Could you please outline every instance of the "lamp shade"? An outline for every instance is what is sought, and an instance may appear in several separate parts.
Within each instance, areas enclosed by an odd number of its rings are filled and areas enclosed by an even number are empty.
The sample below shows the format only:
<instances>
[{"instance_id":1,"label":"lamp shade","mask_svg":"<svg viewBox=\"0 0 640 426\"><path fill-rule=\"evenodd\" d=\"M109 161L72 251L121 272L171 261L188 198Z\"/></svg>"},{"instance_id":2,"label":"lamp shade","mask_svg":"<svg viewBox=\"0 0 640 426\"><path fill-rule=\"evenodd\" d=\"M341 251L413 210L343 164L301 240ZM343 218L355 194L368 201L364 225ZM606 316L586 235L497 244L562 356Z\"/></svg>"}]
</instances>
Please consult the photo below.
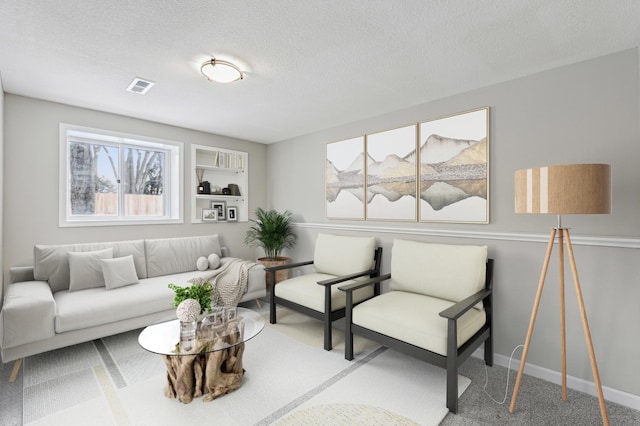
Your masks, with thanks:
<instances>
[{"instance_id":1,"label":"lamp shade","mask_svg":"<svg viewBox=\"0 0 640 426\"><path fill-rule=\"evenodd\" d=\"M519 213L564 215L569 214L609 214L611 207L611 189L610 164L572 164L570 165L556 165L518 170L515 174L515 212Z\"/></svg>"}]
</instances>

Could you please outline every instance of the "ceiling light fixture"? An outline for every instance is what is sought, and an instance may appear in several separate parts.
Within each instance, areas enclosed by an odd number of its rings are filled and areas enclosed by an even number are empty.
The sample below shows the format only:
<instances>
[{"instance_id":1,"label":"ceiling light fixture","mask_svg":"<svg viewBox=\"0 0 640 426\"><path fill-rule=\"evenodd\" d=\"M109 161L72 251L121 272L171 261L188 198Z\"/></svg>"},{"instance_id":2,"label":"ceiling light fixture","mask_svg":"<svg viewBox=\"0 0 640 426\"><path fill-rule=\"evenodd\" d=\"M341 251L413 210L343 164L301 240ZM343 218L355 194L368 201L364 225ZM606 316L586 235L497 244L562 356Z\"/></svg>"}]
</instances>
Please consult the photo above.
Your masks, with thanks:
<instances>
[{"instance_id":1,"label":"ceiling light fixture","mask_svg":"<svg viewBox=\"0 0 640 426\"><path fill-rule=\"evenodd\" d=\"M237 66L230 62L212 58L201 65L201 72L208 80L223 83L228 83L243 79L243 73Z\"/></svg>"}]
</instances>

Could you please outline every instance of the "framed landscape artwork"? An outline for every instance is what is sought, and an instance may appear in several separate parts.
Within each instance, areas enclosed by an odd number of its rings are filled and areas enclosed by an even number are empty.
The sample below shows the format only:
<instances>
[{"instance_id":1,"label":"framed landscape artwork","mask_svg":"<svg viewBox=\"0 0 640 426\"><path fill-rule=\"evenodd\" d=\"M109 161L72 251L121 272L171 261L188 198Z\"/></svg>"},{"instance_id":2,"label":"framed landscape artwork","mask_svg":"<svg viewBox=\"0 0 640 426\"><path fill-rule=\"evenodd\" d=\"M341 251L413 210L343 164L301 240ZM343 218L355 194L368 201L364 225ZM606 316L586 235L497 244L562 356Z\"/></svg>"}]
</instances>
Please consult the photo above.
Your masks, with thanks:
<instances>
[{"instance_id":1,"label":"framed landscape artwork","mask_svg":"<svg viewBox=\"0 0 640 426\"><path fill-rule=\"evenodd\" d=\"M218 210L216 209L209 209L203 208L202 211L202 221L207 222L217 222L218 220Z\"/></svg>"},{"instance_id":2,"label":"framed landscape artwork","mask_svg":"<svg viewBox=\"0 0 640 426\"><path fill-rule=\"evenodd\" d=\"M347 219L364 220L365 214L364 199L365 195L364 180L365 167L364 158L364 135L353 138L335 142L327 143L326 152L325 190L326 216L330 219Z\"/></svg>"},{"instance_id":3,"label":"framed landscape artwork","mask_svg":"<svg viewBox=\"0 0 640 426\"><path fill-rule=\"evenodd\" d=\"M366 220L377 220L416 221L417 215L416 193L417 189L416 177L417 173L417 157L416 153L417 139L417 126L414 124L409 126L367 135L366 140L367 177L366 182Z\"/></svg>"},{"instance_id":4,"label":"framed landscape artwork","mask_svg":"<svg viewBox=\"0 0 640 426\"><path fill-rule=\"evenodd\" d=\"M427 222L438 221L473 223L489 223L489 107L478 109L420 123L419 128L419 220Z\"/></svg>"}]
</instances>

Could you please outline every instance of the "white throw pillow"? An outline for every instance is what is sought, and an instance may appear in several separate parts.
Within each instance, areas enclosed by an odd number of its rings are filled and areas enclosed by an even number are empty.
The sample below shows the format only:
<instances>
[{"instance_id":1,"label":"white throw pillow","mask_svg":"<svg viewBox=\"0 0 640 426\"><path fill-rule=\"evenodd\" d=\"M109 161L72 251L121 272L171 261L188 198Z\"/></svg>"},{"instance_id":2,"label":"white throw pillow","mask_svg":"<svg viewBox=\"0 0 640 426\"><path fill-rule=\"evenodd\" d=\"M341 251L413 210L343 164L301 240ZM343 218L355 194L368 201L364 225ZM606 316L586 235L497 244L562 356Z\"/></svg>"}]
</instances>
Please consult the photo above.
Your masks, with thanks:
<instances>
[{"instance_id":1,"label":"white throw pillow","mask_svg":"<svg viewBox=\"0 0 640 426\"><path fill-rule=\"evenodd\" d=\"M109 290L129 285L138 283L139 281L136 271L134 260L132 255L110 259L104 259L100 260L106 289Z\"/></svg>"},{"instance_id":2,"label":"white throw pillow","mask_svg":"<svg viewBox=\"0 0 640 426\"><path fill-rule=\"evenodd\" d=\"M208 256L208 265L210 269L216 269L220 266L221 262L220 261L220 257L216 254L215 253Z\"/></svg>"},{"instance_id":3,"label":"white throw pillow","mask_svg":"<svg viewBox=\"0 0 640 426\"><path fill-rule=\"evenodd\" d=\"M202 256L197 259L196 265L198 270L200 271L204 271L208 269L209 265L209 263L206 257Z\"/></svg>"},{"instance_id":4,"label":"white throw pillow","mask_svg":"<svg viewBox=\"0 0 640 426\"><path fill-rule=\"evenodd\" d=\"M101 259L109 259L113 258L113 248L86 252L68 252L68 258L70 274L69 291L76 291L91 288L104 287L105 283L102 271Z\"/></svg>"}]
</instances>

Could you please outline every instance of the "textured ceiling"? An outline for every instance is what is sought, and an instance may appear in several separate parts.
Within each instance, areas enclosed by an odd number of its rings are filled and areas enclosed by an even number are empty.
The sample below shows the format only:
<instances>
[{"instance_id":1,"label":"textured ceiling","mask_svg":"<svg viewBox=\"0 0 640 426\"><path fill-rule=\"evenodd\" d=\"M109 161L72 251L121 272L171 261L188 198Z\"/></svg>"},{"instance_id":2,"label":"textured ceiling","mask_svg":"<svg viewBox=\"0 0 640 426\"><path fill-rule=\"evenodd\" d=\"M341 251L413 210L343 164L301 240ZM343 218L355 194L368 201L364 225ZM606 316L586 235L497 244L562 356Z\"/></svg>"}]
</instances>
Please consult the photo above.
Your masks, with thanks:
<instances>
[{"instance_id":1,"label":"textured ceiling","mask_svg":"<svg viewBox=\"0 0 640 426\"><path fill-rule=\"evenodd\" d=\"M434 100L480 87L634 47L640 45L640 0L575 1L571 0L452 0L444 1L422 0L190 0L111 0L105 3L82 0L1 0L0 5L0 74L5 92L75 105L265 143L275 142ZM246 72L245 80L226 85L208 82L199 72L199 65L211 56L235 62ZM125 91L134 77L152 80L157 84L144 96Z\"/></svg>"}]
</instances>

